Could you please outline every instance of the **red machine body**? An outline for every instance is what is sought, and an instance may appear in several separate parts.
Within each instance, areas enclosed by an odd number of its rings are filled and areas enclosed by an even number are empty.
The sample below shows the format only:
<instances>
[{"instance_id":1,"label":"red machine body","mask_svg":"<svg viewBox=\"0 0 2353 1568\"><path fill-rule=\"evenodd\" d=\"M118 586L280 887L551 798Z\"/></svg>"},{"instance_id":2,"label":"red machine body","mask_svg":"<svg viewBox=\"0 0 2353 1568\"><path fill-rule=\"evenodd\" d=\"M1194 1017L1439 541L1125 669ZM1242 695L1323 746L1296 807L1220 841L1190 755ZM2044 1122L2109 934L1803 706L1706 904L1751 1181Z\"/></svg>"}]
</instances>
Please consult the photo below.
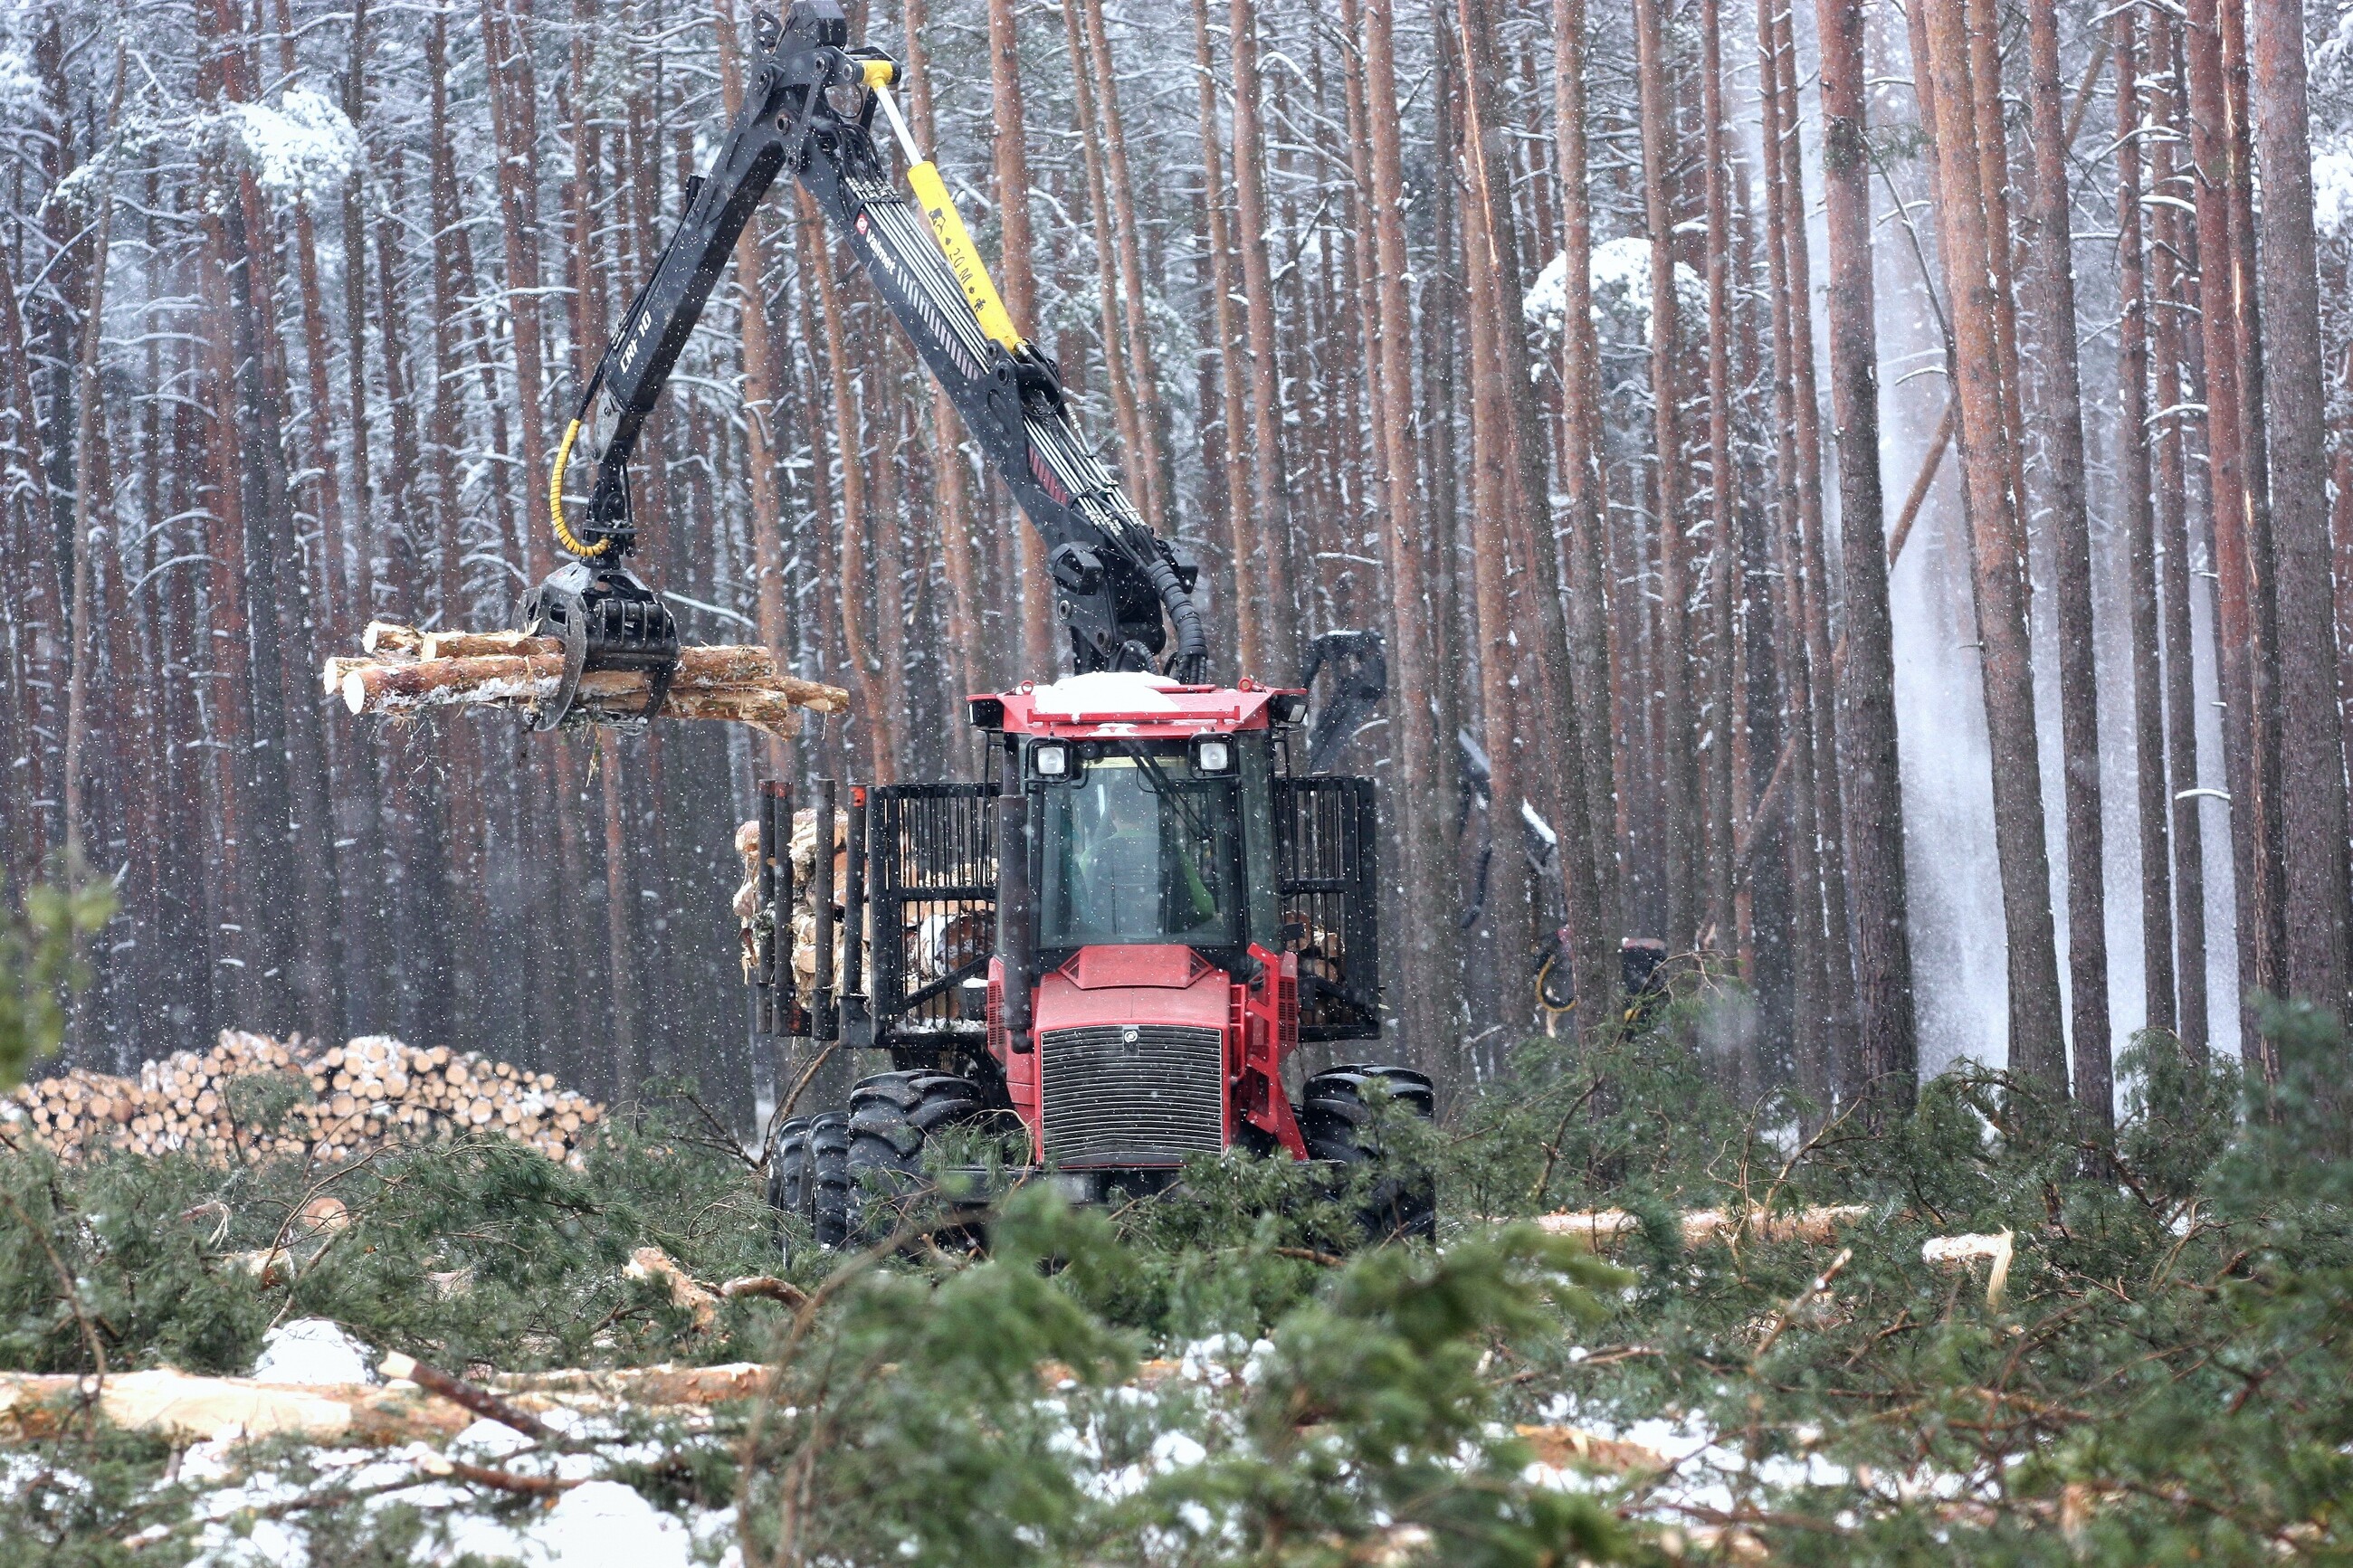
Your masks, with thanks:
<instances>
[{"instance_id":1,"label":"red machine body","mask_svg":"<svg viewBox=\"0 0 2353 1568\"><path fill-rule=\"evenodd\" d=\"M1215 1131L1217 1148L1240 1141L1304 1160L1308 1153L1282 1079L1282 1066L1299 1043L1298 955L1250 942L1239 964L1180 942L1082 944L1037 977L1020 1034L1005 1027L1005 962L997 956L989 968L989 1053L1002 1069L1012 1107L1030 1131L1033 1157L1043 1163L1049 1154L1048 1062L1066 1041L1137 1047L1155 1039L1198 1040L1214 1032L1219 1079ZM976 717L1007 737L1018 757L1025 737L1066 742L1182 742L1266 734L1297 711L1305 693L1243 683L1232 688L1190 686L1145 674L1112 671L974 699ZM1103 1118L1151 1124L1173 1086L1104 1073L1090 1088ZM1178 1163L1193 1147L1140 1148L1131 1138L1117 1149L1053 1148L1062 1168L1139 1168ZM1206 1145L1210 1128L1202 1117L1189 1145Z\"/></svg>"}]
</instances>

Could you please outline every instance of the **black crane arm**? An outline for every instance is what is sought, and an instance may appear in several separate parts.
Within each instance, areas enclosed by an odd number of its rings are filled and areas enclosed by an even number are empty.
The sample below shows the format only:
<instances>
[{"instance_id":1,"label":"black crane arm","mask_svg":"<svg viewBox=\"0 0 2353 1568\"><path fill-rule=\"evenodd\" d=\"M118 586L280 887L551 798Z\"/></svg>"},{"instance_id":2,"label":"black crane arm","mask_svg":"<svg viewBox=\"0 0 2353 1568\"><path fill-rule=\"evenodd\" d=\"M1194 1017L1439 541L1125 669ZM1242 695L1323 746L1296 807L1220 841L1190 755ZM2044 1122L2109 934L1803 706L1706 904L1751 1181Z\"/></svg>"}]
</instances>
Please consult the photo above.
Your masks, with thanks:
<instances>
[{"instance_id":1,"label":"black crane arm","mask_svg":"<svg viewBox=\"0 0 2353 1568\"><path fill-rule=\"evenodd\" d=\"M782 25L765 16L743 108L704 174L690 183L684 214L598 365L559 450L549 501L556 540L575 557L525 597L522 621L565 637L568 678L544 723L561 722L582 668L676 667L677 632L666 606L621 563L637 544L625 468L641 429L752 213L779 174L790 169L844 239L1041 538L1076 670L1150 669L1163 653L1166 672L1191 684L1207 675L1207 638L1190 594L1195 573L1141 518L1113 473L1078 432L1053 360L1021 338L1007 315L935 171L904 135L913 197L893 180L872 133L878 108L896 121L886 94L899 69L885 53L852 45L839 0L796 0ZM596 488L577 531L565 518L561 482L571 447L601 391L613 420L599 453Z\"/></svg>"}]
</instances>

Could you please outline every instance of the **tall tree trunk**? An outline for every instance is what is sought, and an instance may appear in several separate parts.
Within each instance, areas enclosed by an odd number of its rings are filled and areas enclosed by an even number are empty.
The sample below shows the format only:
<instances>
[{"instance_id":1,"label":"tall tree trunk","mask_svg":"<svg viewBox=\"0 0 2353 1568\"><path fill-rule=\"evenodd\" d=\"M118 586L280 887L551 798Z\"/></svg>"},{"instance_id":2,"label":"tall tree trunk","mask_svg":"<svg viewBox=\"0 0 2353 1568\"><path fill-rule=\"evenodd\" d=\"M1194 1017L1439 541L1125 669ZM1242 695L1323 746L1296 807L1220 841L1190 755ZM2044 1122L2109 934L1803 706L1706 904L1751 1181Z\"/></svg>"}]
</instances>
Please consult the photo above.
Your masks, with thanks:
<instances>
[{"instance_id":1,"label":"tall tree trunk","mask_svg":"<svg viewBox=\"0 0 2353 1568\"><path fill-rule=\"evenodd\" d=\"M1778 13L1774 31L1783 114L1779 157L1787 206L1782 234L1788 283L1798 317L1790 337L1798 532L1796 563L1807 658L1808 714L1811 729L1815 831L1820 845L1819 865L1825 939L1822 950L1822 1005L1833 1083L1841 1100L1855 1093L1860 1077L1854 1016L1854 977L1845 862L1842 794L1837 763L1839 749L1834 686L1836 667L1829 631L1831 587L1827 567L1819 393L1809 302L1811 295L1809 227L1804 219L1801 128L1792 16L1786 7Z\"/></svg>"},{"instance_id":2,"label":"tall tree trunk","mask_svg":"<svg viewBox=\"0 0 2353 1568\"><path fill-rule=\"evenodd\" d=\"M1829 268L1828 308L1832 408L1837 437L1845 617L1843 667L1835 670L1841 752L1835 762L1841 779L1854 928L1859 1089L1900 1114L1911 1108L1918 1076L1888 573L1881 471L1865 63L1865 25L1862 0L1817 0L1824 126L1823 156Z\"/></svg>"},{"instance_id":3,"label":"tall tree trunk","mask_svg":"<svg viewBox=\"0 0 2353 1568\"><path fill-rule=\"evenodd\" d=\"M840 493L839 602L845 655L860 695L860 716L867 738L870 778L886 784L895 776L895 748L892 720L901 695L887 688L878 649L872 645L864 602L870 574L867 563L868 499L860 402L849 368L844 300L829 242L821 219L804 193L804 233L809 237L804 252L815 280L817 300L829 374L834 432L839 453Z\"/></svg>"},{"instance_id":4,"label":"tall tree trunk","mask_svg":"<svg viewBox=\"0 0 2353 1568\"><path fill-rule=\"evenodd\" d=\"M1772 639L1786 763L1788 959L1791 974L1792 1051L1799 1091L1811 1106L1806 1126L1818 1126L1832 1109L1835 1086L1827 1004L1826 939L1820 888L1818 777L1825 761L1817 752L1810 717L1813 675L1804 626L1801 567L1801 459L1799 452L1795 335L1807 330L1802 295L1791 284L1788 229L1803 219L1802 193L1790 190L1792 165L1778 151L1797 110L1793 95L1783 92L1775 0L1757 0L1761 131L1766 182L1766 242L1771 319L1775 481L1771 556L1778 594L1771 607L1779 635Z\"/></svg>"},{"instance_id":5,"label":"tall tree trunk","mask_svg":"<svg viewBox=\"0 0 2353 1568\"><path fill-rule=\"evenodd\" d=\"M67 636L68 691L61 772L65 848L73 874L79 875L85 848L84 757L90 672L98 647L91 634L93 579L100 550L120 552L112 526L100 521L100 497L111 493L111 477L103 471L107 458L100 437L100 370L105 293L115 205L111 175L101 184L95 237L89 250L89 269L83 289L84 312L75 364L74 513L73 563ZM118 47L110 130L119 119L126 59Z\"/></svg>"},{"instance_id":6,"label":"tall tree trunk","mask_svg":"<svg viewBox=\"0 0 2353 1568\"><path fill-rule=\"evenodd\" d=\"M2153 531L2148 396L2150 362L2143 216L2142 101L2138 83L2138 13L2126 5L2113 19L2116 78L2118 254L2119 282L2117 467L2118 511L2126 543L2129 645L2134 705L2146 1026L2171 1033L2178 1031L2170 899L2169 841L2158 593Z\"/></svg>"},{"instance_id":7,"label":"tall tree trunk","mask_svg":"<svg viewBox=\"0 0 2353 1568\"><path fill-rule=\"evenodd\" d=\"M1669 944L1678 951L1694 941L1699 924L1696 894L1698 798L1692 748L1690 573L1685 523L1678 365L1681 332L1677 295L1673 187L1676 135L1660 0L1635 0L1634 16L1645 219L1650 241L1651 324L1650 364L1659 540L1658 643L1661 661L1652 677L1661 710L1657 749L1662 833L1660 842Z\"/></svg>"},{"instance_id":8,"label":"tall tree trunk","mask_svg":"<svg viewBox=\"0 0 2353 1568\"><path fill-rule=\"evenodd\" d=\"M2208 1056L2210 1032L2200 780L2191 596L2193 581L2188 524L2192 394L2188 369L2189 336L2182 258L2194 250L2194 234L2179 204L2188 201L2186 183L2176 175L2175 150L2181 141L2180 38L2176 23L2165 14L2153 14L2151 25L2152 87L2152 190L2164 199L2155 207L2155 240L2149 248L2156 405L2156 526L2161 595L2160 633L2165 660L2167 727L2167 791L2171 805L2173 910L2179 1037L2194 1060L2203 1065Z\"/></svg>"},{"instance_id":9,"label":"tall tree trunk","mask_svg":"<svg viewBox=\"0 0 2353 1568\"><path fill-rule=\"evenodd\" d=\"M1029 206L1030 182L1027 155L1015 0L987 0L992 116L996 131L995 164L1001 245L999 273L1005 304L1018 331L1027 334L1041 331L1033 265L1034 249ZM1043 546L1018 516L1011 521L1013 582L1009 586L1021 607L1021 647L1029 677L1050 679L1061 662L1050 611L1050 584L1044 568Z\"/></svg>"},{"instance_id":10,"label":"tall tree trunk","mask_svg":"<svg viewBox=\"0 0 2353 1568\"><path fill-rule=\"evenodd\" d=\"M2041 331L2034 425L2041 434L2054 552L2069 934L2069 996L2073 1053L2073 1092L2079 1112L2103 1131L2114 1126L2097 687L2094 636L2090 525L2085 491L2085 448L2078 354L2063 95L2055 0L2031 0L2028 9L2029 104L2035 177L2030 239L2032 270L2031 306Z\"/></svg>"},{"instance_id":11,"label":"tall tree trunk","mask_svg":"<svg viewBox=\"0 0 2353 1568\"><path fill-rule=\"evenodd\" d=\"M2253 120L2263 179L2260 252L2274 579L2277 595L2281 755L2281 821L2286 942L2281 975L2287 993L2347 1018L2348 884L2342 720L2336 705L2336 651L2327 510L2324 379L2302 0L2248 0L2253 32Z\"/></svg>"},{"instance_id":12,"label":"tall tree trunk","mask_svg":"<svg viewBox=\"0 0 2353 1568\"><path fill-rule=\"evenodd\" d=\"M1140 446L1130 454L1129 467L1138 475L1145 517L1155 531L1166 534L1174 523L1169 489L1172 475L1166 457L1167 416L1161 392L1148 321L1142 244L1136 211L1136 193L1129 164L1126 134L1101 0L1079 0L1093 72L1093 94L1103 141L1116 239L1126 363L1134 384L1140 427Z\"/></svg>"},{"instance_id":13,"label":"tall tree trunk","mask_svg":"<svg viewBox=\"0 0 2353 1568\"><path fill-rule=\"evenodd\" d=\"M1556 830L1558 873L1579 971L1591 977L1607 968L1611 942L1592 871L1591 824L1580 762L1583 747L1574 686L1537 390L1516 308L1523 268L1504 134L1489 93L1503 73L1493 47L1494 18L1483 0L1456 0L1469 68L1464 78L1470 196L1463 231L1499 325L1493 338L1495 403L1511 552L1519 567L1519 605L1514 615L1521 712L1514 738L1525 749L1526 774L1535 803ZM1514 804L1496 796L1498 853L1523 837ZM1505 996L1514 994L1529 958L1504 946Z\"/></svg>"},{"instance_id":14,"label":"tall tree trunk","mask_svg":"<svg viewBox=\"0 0 2353 1568\"><path fill-rule=\"evenodd\" d=\"M2266 796L2262 752L2261 688L2271 652L2261 635L2266 619L2258 604L2270 584L2257 578L2246 442L2244 365L2240 352L2242 289L2253 281L2237 278L2229 188L2238 174L2231 166L2217 0L2189 0L2184 38L2188 68L2189 150L2194 177L2199 260L2198 314L2203 348L2209 493L2216 578L2216 630L2237 917L2242 1026L2258 1058L2269 1063L2251 1027L2253 997L2275 986L2278 955L2271 939L2277 917L2269 826L2274 803Z\"/></svg>"},{"instance_id":15,"label":"tall tree trunk","mask_svg":"<svg viewBox=\"0 0 2353 1568\"><path fill-rule=\"evenodd\" d=\"M1708 670L1705 774L1706 831L1704 837L1706 927L1701 945L1723 952L1733 951L1736 940L1734 756L1738 734L1745 727L1736 681L1736 514L1733 384L1732 236L1729 128L1724 106L1720 0L1702 0L1700 14L1704 184L1706 243L1709 516L1709 636L1713 649Z\"/></svg>"},{"instance_id":16,"label":"tall tree trunk","mask_svg":"<svg viewBox=\"0 0 2353 1568\"><path fill-rule=\"evenodd\" d=\"M933 492L939 517L940 543L946 590L946 621L955 681L966 691L979 691L988 680L996 660L987 658L980 626L981 595L972 535L971 477L962 451L965 436L959 415L944 388L934 384L930 392ZM929 71L927 0L904 0L904 23L913 125L921 147L929 152L936 143L934 104Z\"/></svg>"},{"instance_id":17,"label":"tall tree trunk","mask_svg":"<svg viewBox=\"0 0 2353 1568\"><path fill-rule=\"evenodd\" d=\"M1397 907L1417 913L1401 934L1408 1047L1418 1060L1440 1060L1441 1033L1451 1026L1457 958L1455 944L1456 877L1451 807L1457 787L1451 679L1438 670L1450 653L1434 636L1440 605L1424 574L1422 550L1425 527L1414 416L1413 310L1406 288L1410 267L1405 234L1402 138L1395 59L1393 0L1364 0L1363 21L1382 369L1377 435L1388 504L1385 539L1393 690L1391 761L1398 779L1405 853ZM1437 803L1439 809L1411 810L1406 801Z\"/></svg>"},{"instance_id":18,"label":"tall tree trunk","mask_svg":"<svg viewBox=\"0 0 2353 1568\"><path fill-rule=\"evenodd\" d=\"M1269 245L1270 211L1266 192L1265 141L1261 127L1256 0L1229 0L1233 93L1233 174L1250 381L1251 509L1266 604L1264 658L1273 666L1244 672L1261 679L1288 679L1301 659L1299 616L1300 567L1292 549L1280 368L1277 353L1274 292Z\"/></svg>"},{"instance_id":19,"label":"tall tree trunk","mask_svg":"<svg viewBox=\"0 0 2353 1568\"><path fill-rule=\"evenodd\" d=\"M1261 523L1250 500L1251 470L1242 425L1248 407L1233 310L1234 268L1230 223L1224 193L1223 152L1218 123L1217 75L1209 29L1208 0L1193 0L1197 82L1216 348L1223 431L1222 451L1226 519L1232 574L1230 595L1237 634L1237 662L1240 673L1270 668L1266 572Z\"/></svg>"},{"instance_id":20,"label":"tall tree trunk","mask_svg":"<svg viewBox=\"0 0 2353 1568\"><path fill-rule=\"evenodd\" d=\"M1994 251L2010 244L2007 233L1989 220L1997 209L1983 194L1968 32L1961 0L1921 0L1927 16L1936 117L1940 246L1951 303L1960 447L1993 784L1996 846L2008 945L2010 1070L2061 1096L2068 1088L2042 805L2034 694L2008 420L2004 408Z\"/></svg>"},{"instance_id":21,"label":"tall tree trunk","mask_svg":"<svg viewBox=\"0 0 2353 1568\"><path fill-rule=\"evenodd\" d=\"M1126 469L1139 497L1148 500L1155 482L1149 473L1137 386L1127 363L1125 331L1119 299L1117 252L1090 50L1074 0L1061 6L1071 72L1071 96L1093 235L1097 280L1099 330L1105 370L1106 393L1113 407Z\"/></svg>"},{"instance_id":22,"label":"tall tree trunk","mask_svg":"<svg viewBox=\"0 0 2353 1568\"><path fill-rule=\"evenodd\" d=\"M776 437L786 407L781 396L780 351L767 308L771 233L764 215L756 212L738 240L734 254L735 282L742 325L751 572L754 579L755 623L761 641L785 668L790 665L794 645L784 578L784 532ZM715 11L723 105L731 121L740 113L743 92L733 0L721 0ZM790 778L792 767L791 743L783 736L768 735L761 742L764 765L770 778Z\"/></svg>"},{"instance_id":23,"label":"tall tree trunk","mask_svg":"<svg viewBox=\"0 0 2353 1568\"><path fill-rule=\"evenodd\" d=\"M1564 257L1563 453L1569 515L1572 686L1577 697L1596 885L1602 926L1594 942L1615 950L1623 917L1612 696L1614 675L1609 642L1610 585L1604 563L1608 518L1601 468L1598 342L1591 310L1589 258L1592 246L1585 82L1585 0L1556 0L1554 9L1554 57L1561 243ZM1585 1016L1614 1011L1620 969L1614 950L1605 951L1598 972L1577 975L1578 995L1596 999Z\"/></svg>"}]
</instances>

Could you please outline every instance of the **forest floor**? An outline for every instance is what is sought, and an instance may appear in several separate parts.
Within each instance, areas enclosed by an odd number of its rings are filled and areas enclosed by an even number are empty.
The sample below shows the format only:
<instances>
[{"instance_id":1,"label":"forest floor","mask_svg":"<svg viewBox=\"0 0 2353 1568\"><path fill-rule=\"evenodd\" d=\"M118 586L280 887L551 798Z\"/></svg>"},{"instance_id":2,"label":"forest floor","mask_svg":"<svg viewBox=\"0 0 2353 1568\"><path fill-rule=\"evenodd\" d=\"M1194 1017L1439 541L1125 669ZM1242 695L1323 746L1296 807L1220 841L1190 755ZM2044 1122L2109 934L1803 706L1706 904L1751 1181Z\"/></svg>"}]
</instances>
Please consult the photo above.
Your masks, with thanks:
<instances>
[{"instance_id":1,"label":"forest floor","mask_svg":"<svg viewBox=\"0 0 2353 1568\"><path fill-rule=\"evenodd\" d=\"M1644 1034L1588 1057L1548 1041L1433 1128L1392 1120L1392 1143L1440 1173L1440 1245L1348 1247L1350 1198L1263 1161L1201 1162L1171 1195L1110 1210L1071 1210L1033 1187L998 1207L985 1250L905 1236L861 1252L824 1253L778 1228L742 1154L675 1100L607 1129L570 1165L502 1140L432 1142L329 1169L110 1154L66 1167L31 1148L0 1152L0 1368L79 1381L12 1380L0 1412L0 1559L15 1563L380 1564L470 1562L623 1568L711 1563L1107 1564L2331 1561L2348 1556L2353 1483L2353 1165L2327 1158L2336 1121L2303 1087L2335 1041L2291 1017L2275 1032L2290 1071L2251 1119L2230 1068L2197 1068L2158 1041L2136 1051L2127 1117L2101 1171L2024 1088L1964 1067L1932 1082L1912 1118L1881 1131L1835 1121L1792 1150L1710 1089L1672 1011ZM300 1384L284 1397L350 1404L349 1429L206 1436L132 1408L164 1370ZM329 1192L350 1218L270 1271L237 1261L285 1244L290 1218ZM1525 1217L1605 1205L1625 1212L1600 1249ZM453 1374L462 1404L370 1384L385 1360L418 1383ZM1763 1216L1844 1204L1836 1224L1767 1224Z\"/></svg>"}]
</instances>

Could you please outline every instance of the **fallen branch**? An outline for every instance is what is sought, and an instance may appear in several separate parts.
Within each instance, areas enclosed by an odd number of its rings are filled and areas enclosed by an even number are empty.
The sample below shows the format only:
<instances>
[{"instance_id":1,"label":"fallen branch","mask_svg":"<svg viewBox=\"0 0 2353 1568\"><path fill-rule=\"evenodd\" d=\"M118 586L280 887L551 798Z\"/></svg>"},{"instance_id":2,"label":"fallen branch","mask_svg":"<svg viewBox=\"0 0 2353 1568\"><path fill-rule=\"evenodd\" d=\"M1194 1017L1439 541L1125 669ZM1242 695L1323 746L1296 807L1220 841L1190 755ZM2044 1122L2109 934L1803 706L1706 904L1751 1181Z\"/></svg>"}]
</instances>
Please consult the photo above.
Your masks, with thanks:
<instances>
[{"instance_id":1,"label":"fallen branch","mask_svg":"<svg viewBox=\"0 0 2353 1568\"><path fill-rule=\"evenodd\" d=\"M517 1431L542 1440L552 1440L557 1434L535 1415L490 1393L400 1352L388 1352L378 1368L389 1379L408 1381L480 1416L503 1424Z\"/></svg>"}]
</instances>

